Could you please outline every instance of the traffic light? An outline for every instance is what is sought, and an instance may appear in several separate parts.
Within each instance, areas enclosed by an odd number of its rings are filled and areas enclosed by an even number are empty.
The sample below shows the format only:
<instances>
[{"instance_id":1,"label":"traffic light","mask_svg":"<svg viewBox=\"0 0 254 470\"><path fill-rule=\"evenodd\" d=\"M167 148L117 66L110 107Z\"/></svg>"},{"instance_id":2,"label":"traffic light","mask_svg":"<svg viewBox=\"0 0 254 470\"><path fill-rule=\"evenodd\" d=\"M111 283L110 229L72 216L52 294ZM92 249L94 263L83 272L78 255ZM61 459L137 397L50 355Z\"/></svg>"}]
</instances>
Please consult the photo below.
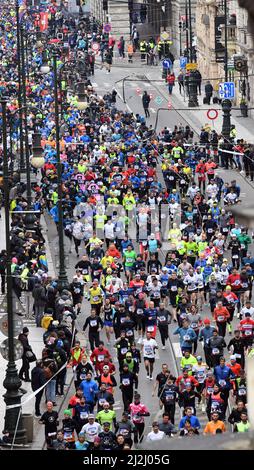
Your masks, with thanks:
<instances>
[{"instance_id":1,"label":"traffic light","mask_svg":"<svg viewBox=\"0 0 254 470\"><path fill-rule=\"evenodd\" d=\"M246 72L248 68L247 61L247 59L243 58L235 58L234 63L234 67L236 71L242 72Z\"/></svg>"},{"instance_id":2,"label":"traffic light","mask_svg":"<svg viewBox=\"0 0 254 470\"><path fill-rule=\"evenodd\" d=\"M128 0L128 6L130 11L134 10L133 9L133 0Z\"/></svg>"},{"instance_id":3,"label":"traffic light","mask_svg":"<svg viewBox=\"0 0 254 470\"><path fill-rule=\"evenodd\" d=\"M181 31L183 24L182 26L182 22L180 20L179 23L179 28Z\"/></svg>"},{"instance_id":4,"label":"traffic light","mask_svg":"<svg viewBox=\"0 0 254 470\"><path fill-rule=\"evenodd\" d=\"M106 11L108 10L108 0L103 0L103 10Z\"/></svg>"}]
</instances>

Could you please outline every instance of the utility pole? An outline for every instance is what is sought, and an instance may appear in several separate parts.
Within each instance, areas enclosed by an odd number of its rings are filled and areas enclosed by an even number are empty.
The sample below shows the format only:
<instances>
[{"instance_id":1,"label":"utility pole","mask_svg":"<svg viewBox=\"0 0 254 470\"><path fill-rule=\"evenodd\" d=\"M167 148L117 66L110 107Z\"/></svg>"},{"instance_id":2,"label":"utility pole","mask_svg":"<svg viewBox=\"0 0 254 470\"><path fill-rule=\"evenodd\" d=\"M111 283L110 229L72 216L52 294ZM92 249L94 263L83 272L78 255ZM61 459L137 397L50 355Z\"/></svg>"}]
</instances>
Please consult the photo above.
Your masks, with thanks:
<instances>
[{"instance_id":1,"label":"utility pole","mask_svg":"<svg viewBox=\"0 0 254 470\"><path fill-rule=\"evenodd\" d=\"M231 124L231 109L232 105L230 100L225 98L222 102L223 120L222 130L222 134L224 138L228 139L230 138ZM228 33L227 29L228 25L227 16L227 0L224 0L224 4L223 5L224 9L225 31L224 45L225 49L224 56L224 64L225 78L225 82L228 82Z\"/></svg>"},{"instance_id":2,"label":"utility pole","mask_svg":"<svg viewBox=\"0 0 254 470\"><path fill-rule=\"evenodd\" d=\"M194 70L190 70L189 79L189 98L188 107L198 107L199 105L197 95L197 86L196 75ZM192 25L192 15L191 0L188 0L188 6L187 11L189 19L189 29L188 27L190 42L190 46L189 55L190 63L194 63L193 56Z\"/></svg>"}]
</instances>

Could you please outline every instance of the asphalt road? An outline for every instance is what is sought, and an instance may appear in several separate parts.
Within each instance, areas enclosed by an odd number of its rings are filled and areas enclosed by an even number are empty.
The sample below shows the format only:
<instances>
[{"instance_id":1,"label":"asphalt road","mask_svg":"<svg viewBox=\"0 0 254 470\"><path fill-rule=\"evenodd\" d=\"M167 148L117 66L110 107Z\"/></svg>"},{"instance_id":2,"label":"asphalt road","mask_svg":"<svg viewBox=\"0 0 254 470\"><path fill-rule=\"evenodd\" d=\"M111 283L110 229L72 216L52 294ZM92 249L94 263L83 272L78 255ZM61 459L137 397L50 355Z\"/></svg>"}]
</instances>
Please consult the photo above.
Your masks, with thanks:
<instances>
[{"instance_id":1,"label":"asphalt road","mask_svg":"<svg viewBox=\"0 0 254 470\"><path fill-rule=\"evenodd\" d=\"M97 68L95 71L95 75L91 80L98 94L103 96L104 93L110 92L115 86L120 95L122 93L121 82L115 85L115 82L132 73L144 76L146 72L144 68L140 69L116 68L114 66L109 74L106 73L105 69L101 70ZM141 393L142 400L148 407L151 414L151 418L146 418L146 432L149 432L151 424L159 410L157 398L152 398L152 382L146 379L146 373L142 362L140 369L139 380L139 393ZM133 112L143 114L141 98L138 93L136 88L141 88L140 84L137 80L133 82L126 81L125 91L127 105L123 104L120 98L117 99L117 107L121 109L126 109L126 107ZM177 111L172 110L169 112L165 111L160 113L158 123L158 130L166 126L172 128L180 123L191 126L192 123L188 121L188 113L181 112L181 117ZM236 172L231 170L219 170L220 175L224 180L229 182L234 178L241 187L242 208L246 207L248 198L252 195L252 189L248 183ZM175 368L174 360L171 349L167 346L165 352L161 348L161 344L159 336L156 339L159 345L159 351L156 358L155 364L154 377L160 371L162 363L166 362L173 373L176 373ZM77 261L77 258L73 248L72 253L68 254L70 241L66 240L66 253L69 257L69 265L68 272L69 280L71 280L75 272L74 267ZM57 237L55 228L53 222L48 225L49 233L48 231L49 240L54 260L57 246ZM170 335L175 354L177 358L178 366L180 362L180 348L178 336L173 336L173 332L176 327L175 323L170 326ZM152 83L146 82L142 82L142 89L146 89L155 99L159 96L164 99L164 104L167 104L163 93L159 92L157 87ZM86 317L90 311L89 303L85 300L83 304L81 313L78 318L78 325L82 328ZM122 411L121 402L121 391L117 388L115 394L115 408L117 413L117 417L120 417ZM157 105L153 98L150 108L151 116L148 123L154 126L155 122L157 109L163 105ZM210 315L210 309L206 306L201 316ZM110 345L110 350L115 360L116 358L115 349ZM237 319L234 318L232 327L233 331L237 323ZM202 349L199 344L198 353L202 355ZM203 424L206 422L206 414L202 419ZM226 339L227 343L230 338L227 334ZM179 413L176 422L178 424ZM105 339L103 334L101 339Z\"/></svg>"}]
</instances>

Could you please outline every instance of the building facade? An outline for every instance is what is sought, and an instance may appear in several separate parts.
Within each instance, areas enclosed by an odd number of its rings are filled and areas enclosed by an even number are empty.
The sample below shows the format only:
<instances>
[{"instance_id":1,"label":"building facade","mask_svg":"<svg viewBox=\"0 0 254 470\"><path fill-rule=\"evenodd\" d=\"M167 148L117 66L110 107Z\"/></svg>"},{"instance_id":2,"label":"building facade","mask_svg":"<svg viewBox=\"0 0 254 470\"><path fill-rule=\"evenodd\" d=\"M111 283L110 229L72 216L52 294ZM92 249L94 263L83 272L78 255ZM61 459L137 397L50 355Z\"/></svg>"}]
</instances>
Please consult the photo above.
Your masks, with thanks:
<instances>
[{"instance_id":1,"label":"building facade","mask_svg":"<svg viewBox=\"0 0 254 470\"><path fill-rule=\"evenodd\" d=\"M232 104L239 106L245 103L251 108L253 105L253 91L254 82L253 78L254 62L253 37L249 28L247 11L239 6L238 0L197 0L196 21L199 26L197 29L197 52L199 69L204 79L210 79L215 89L218 90L218 84L225 81L225 1L227 1L227 52L228 60L227 64L228 80L235 82L236 96ZM247 69L243 71L236 69L236 62L238 59L247 61Z\"/></svg>"}]
</instances>

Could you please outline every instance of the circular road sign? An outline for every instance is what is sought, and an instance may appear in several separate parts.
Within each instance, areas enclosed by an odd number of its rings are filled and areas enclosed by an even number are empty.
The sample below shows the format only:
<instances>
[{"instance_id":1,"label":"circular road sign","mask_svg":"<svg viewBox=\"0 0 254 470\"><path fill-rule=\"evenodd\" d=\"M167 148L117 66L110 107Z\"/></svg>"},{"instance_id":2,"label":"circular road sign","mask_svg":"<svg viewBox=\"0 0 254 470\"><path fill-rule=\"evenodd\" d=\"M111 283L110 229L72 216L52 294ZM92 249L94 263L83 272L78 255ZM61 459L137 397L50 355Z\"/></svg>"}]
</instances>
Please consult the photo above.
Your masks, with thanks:
<instances>
[{"instance_id":1,"label":"circular road sign","mask_svg":"<svg viewBox=\"0 0 254 470\"><path fill-rule=\"evenodd\" d=\"M169 37L169 33L165 31L163 31L160 36L161 36L162 41L163 40L167 40Z\"/></svg>"},{"instance_id":2,"label":"circular road sign","mask_svg":"<svg viewBox=\"0 0 254 470\"><path fill-rule=\"evenodd\" d=\"M217 119L219 113L218 112L216 109L212 109L208 110L207 114L207 118L211 120L213 120Z\"/></svg>"},{"instance_id":3,"label":"circular road sign","mask_svg":"<svg viewBox=\"0 0 254 470\"><path fill-rule=\"evenodd\" d=\"M94 42L92 45L92 50L96 52L97 51L98 51L100 46L99 45L98 43Z\"/></svg>"},{"instance_id":4,"label":"circular road sign","mask_svg":"<svg viewBox=\"0 0 254 470\"><path fill-rule=\"evenodd\" d=\"M106 33L109 33L110 32L112 28L110 24L105 24L103 30L104 28L104 32Z\"/></svg>"},{"instance_id":5,"label":"circular road sign","mask_svg":"<svg viewBox=\"0 0 254 470\"><path fill-rule=\"evenodd\" d=\"M16 361L20 359L21 359L22 356L24 351L22 344L19 340L15 339L14 340L14 360ZM4 359L9 360L9 353L8 338L1 343L0 347L0 351Z\"/></svg>"},{"instance_id":6,"label":"circular road sign","mask_svg":"<svg viewBox=\"0 0 254 470\"><path fill-rule=\"evenodd\" d=\"M167 69L171 67L172 66L172 62L168 57L166 60L165 58L162 62L162 63L163 68L166 68Z\"/></svg>"},{"instance_id":7,"label":"circular road sign","mask_svg":"<svg viewBox=\"0 0 254 470\"><path fill-rule=\"evenodd\" d=\"M19 335L23 328L23 322L21 318L17 315L13 315L13 323L14 337ZM8 337L8 315L6 314L0 318L0 330L2 333L4 335Z\"/></svg>"}]
</instances>

